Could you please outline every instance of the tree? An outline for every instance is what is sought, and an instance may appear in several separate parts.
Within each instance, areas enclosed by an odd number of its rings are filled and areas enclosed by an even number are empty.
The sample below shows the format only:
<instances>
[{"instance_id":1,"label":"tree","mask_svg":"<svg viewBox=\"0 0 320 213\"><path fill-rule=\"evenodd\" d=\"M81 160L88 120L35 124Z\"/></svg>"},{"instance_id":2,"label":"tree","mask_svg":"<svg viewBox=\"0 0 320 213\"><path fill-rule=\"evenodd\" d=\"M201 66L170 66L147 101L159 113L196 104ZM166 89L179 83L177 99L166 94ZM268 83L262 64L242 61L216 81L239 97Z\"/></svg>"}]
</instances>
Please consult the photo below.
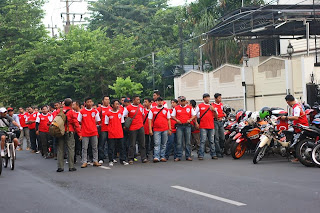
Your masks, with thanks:
<instances>
[{"instance_id":1,"label":"tree","mask_svg":"<svg viewBox=\"0 0 320 213\"><path fill-rule=\"evenodd\" d=\"M117 77L117 79L113 86L109 85L109 88L113 90L114 90L116 98L117 97L128 96L132 96L136 94L136 95L140 95L142 92L143 87L142 84L133 82L130 77L128 77L124 79L120 77Z\"/></svg>"},{"instance_id":2,"label":"tree","mask_svg":"<svg viewBox=\"0 0 320 213\"><path fill-rule=\"evenodd\" d=\"M3 104L11 104L15 106L21 104L26 105L32 101L33 95L27 96L26 93L30 94L37 86L32 79L34 76L25 69L17 70L13 67L17 65L17 61L19 57L35 47L37 42L42 41L47 38L46 31L41 22L43 16L43 12L41 9L43 2L42 0L2 0L0 3L0 62L1 60L0 69L0 74L2 79L0 83L0 99Z\"/></svg>"}]
</instances>

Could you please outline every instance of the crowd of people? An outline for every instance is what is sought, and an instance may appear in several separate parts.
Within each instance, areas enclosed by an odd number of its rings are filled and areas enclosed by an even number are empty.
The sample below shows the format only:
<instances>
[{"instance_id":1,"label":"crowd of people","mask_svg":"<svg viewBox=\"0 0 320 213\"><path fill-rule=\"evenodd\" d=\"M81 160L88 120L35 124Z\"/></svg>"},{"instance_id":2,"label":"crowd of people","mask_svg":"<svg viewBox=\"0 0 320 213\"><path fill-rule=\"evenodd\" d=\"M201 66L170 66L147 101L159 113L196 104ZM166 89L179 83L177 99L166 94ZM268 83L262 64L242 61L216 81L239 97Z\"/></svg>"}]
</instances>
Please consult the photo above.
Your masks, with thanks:
<instances>
[{"instance_id":1,"label":"crowd of people","mask_svg":"<svg viewBox=\"0 0 320 213\"><path fill-rule=\"evenodd\" d=\"M145 98L141 100L139 96L127 97L111 100L109 96L104 96L99 104L95 105L92 98L86 98L82 104L69 98L40 108L35 107L19 108L19 114L14 114L14 108L0 108L0 132L5 132L4 128L15 129L16 136L12 138L18 151L22 151L26 141L26 149L33 153L40 154L45 158L55 158L58 163L57 172L63 172L65 163L68 163L69 171L76 171L75 164L81 158L81 168L85 168L90 164L98 167L107 161L110 168L118 162L123 165L131 165L140 158L143 163L147 163L151 160L155 163L168 161L172 155L175 162L181 161L185 152L184 160L193 161L192 151L197 150L199 160L203 160L206 152L210 152L211 158L215 160L223 156L224 138L223 119L225 115L221 101L221 93L214 94L214 103L210 103L210 97L208 93L203 94L203 102L198 105L194 100L187 101L186 97L181 96L176 99L171 100L170 109L158 91L154 91L153 98ZM49 126L56 116L63 113L66 117L65 134L61 137L52 137L49 133ZM1 156L4 155L5 134L1 133Z\"/></svg>"}]
</instances>

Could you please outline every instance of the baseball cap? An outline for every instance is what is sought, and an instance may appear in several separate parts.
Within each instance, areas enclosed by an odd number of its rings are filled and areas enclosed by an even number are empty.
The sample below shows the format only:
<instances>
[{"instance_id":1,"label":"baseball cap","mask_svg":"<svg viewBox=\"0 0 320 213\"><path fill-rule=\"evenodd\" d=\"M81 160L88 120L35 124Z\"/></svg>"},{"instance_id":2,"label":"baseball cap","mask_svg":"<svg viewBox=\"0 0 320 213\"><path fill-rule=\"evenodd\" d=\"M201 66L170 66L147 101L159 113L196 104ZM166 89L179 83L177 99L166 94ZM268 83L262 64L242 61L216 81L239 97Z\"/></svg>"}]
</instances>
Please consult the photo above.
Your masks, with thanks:
<instances>
[{"instance_id":1,"label":"baseball cap","mask_svg":"<svg viewBox=\"0 0 320 213\"><path fill-rule=\"evenodd\" d=\"M7 111L6 108L2 107L0 109L0 113L3 113Z\"/></svg>"},{"instance_id":2,"label":"baseball cap","mask_svg":"<svg viewBox=\"0 0 320 213\"><path fill-rule=\"evenodd\" d=\"M204 93L203 96L203 98L208 97L209 97L211 96L207 93Z\"/></svg>"},{"instance_id":3,"label":"baseball cap","mask_svg":"<svg viewBox=\"0 0 320 213\"><path fill-rule=\"evenodd\" d=\"M13 111L13 109L14 108L11 107L7 108L7 111Z\"/></svg>"},{"instance_id":4,"label":"baseball cap","mask_svg":"<svg viewBox=\"0 0 320 213\"><path fill-rule=\"evenodd\" d=\"M126 103L131 102L130 98L126 98L125 97L124 102L128 102Z\"/></svg>"},{"instance_id":5,"label":"baseball cap","mask_svg":"<svg viewBox=\"0 0 320 213\"><path fill-rule=\"evenodd\" d=\"M180 99L180 101L184 101L182 100L186 101L186 97L185 96L181 96Z\"/></svg>"}]
</instances>

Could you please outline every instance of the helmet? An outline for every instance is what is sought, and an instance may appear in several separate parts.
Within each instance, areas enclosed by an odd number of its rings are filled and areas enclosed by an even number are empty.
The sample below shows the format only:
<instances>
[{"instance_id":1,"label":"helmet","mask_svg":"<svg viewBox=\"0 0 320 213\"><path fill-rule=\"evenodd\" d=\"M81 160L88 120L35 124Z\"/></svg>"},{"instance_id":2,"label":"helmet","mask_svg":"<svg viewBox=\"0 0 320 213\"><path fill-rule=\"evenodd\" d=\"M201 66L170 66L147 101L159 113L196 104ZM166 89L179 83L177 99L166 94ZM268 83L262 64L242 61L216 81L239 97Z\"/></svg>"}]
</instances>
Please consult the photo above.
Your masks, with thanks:
<instances>
[{"instance_id":1,"label":"helmet","mask_svg":"<svg viewBox=\"0 0 320 213\"><path fill-rule=\"evenodd\" d=\"M251 117L252 113L251 111L246 111L244 115L243 116L244 119L247 120Z\"/></svg>"},{"instance_id":2,"label":"helmet","mask_svg":"<svg viewBox=\"0 0 320 213\"><path fill-rule=\"evenodd\" d=\"M313 124L320 125L320 118L315 118L312 122Z\"/></svg>"},{"instance_id":3,"label":"helmet","mask_svg":"<svg viewBox=\"0 0 320 213\"><path fill-rule=\"evenodd\" d=\"M223 107L223 111L227 114L231 112L231 110L230 106L226 105Z\"/></svg>"},{"instance_id":4,"label":"helmet","mask_svg":"<svg viewBox=\"0 0 320 213\"><path fill-rule=\"evenodd\" d=\"M236 121L239 123L243 117L244 113L244 111L239 111L236 115Z\"/></svg>"},{"instance_id":5,"label":"helmet","mask_svg":"<svg viewBox=\"0 0 320 213\"><path fill-rule=\"evenodd\" d=\"M255 124L258 120L259 122L260 117L259 112L253 112L248 120L248 123L251 125Z\"/></svg>"},{"instance_id":6,"label":"helmet","mask_svg":"<svg viewBox=\"0 0 320 213\"><path fill-rule=\"evenodd\" d=\"M7 112L6 108L2 107L0 109L0 113L2 113Z\"/></svg>"},{"instance_id":7,"label":"helmet","mask_svg":"<svg viewBox=\"0 0 320 213\"><path fill-rule=\"evenodd\" d=\"M260 119L264 119L269 116L271 115L270 110L270 108L268 107L263 107L260 111L259 113Z\"/></svg>"},{"instance_id":8,"label":"helmet","mask_svg":"<svg viewBox=\"0 0 320 213\"><path fill-rule=\"evenodd\" d=\"M316 114L314 117L314 119L319 118L320 118L320 114Z\"/></svg>"}]
</instances>

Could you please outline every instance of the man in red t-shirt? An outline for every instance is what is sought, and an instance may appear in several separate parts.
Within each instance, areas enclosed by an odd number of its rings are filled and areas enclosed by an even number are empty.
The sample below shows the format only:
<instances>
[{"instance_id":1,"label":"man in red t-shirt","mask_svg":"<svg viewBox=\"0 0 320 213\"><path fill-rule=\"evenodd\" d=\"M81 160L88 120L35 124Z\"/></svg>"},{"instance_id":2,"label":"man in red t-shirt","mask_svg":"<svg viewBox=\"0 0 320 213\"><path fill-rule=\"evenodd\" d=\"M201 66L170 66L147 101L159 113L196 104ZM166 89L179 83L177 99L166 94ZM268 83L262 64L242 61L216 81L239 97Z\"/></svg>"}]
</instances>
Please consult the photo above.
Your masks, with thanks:
<instances>
[{"instance_id":1,"label":"man in red t-shirt","mask_svg":"<svg viewBox=\"0 0 320 213\"><path fill-rule=\"evenodd\" d=\"M29 107L27 116L26 123L29 129L30 136L31 148L32 149L31 152L34 153L39 153L41 152L37 149L39 148L37 145L37 137L35 128L36 126L36 122L37 114L39 113L34 112L34 108L33 107Z\"/></svg>"},{"instance_id":2,"label":"man in red t-shirt","mask_svg":"<svg viewBox=\"0 0 320 213\"><path fill-rule=\"evenodd\" d=\"M41 150L40 150L42 155L44 158L48 158L48 150L49 132L49 124L52 122L53 118L51 114L47 112L49 111L48 110L47 106L43 106L41 109L42 113L38 113L38 115L36 119L36 134L40 136Z\"/></svg>"},{"instance_id":3,"label":"man in red t-shirt","mask_svg":"<svg viewBox=\"0 0 320 213\"><path fill-rule=\"evenodd\" d=\"M191 154L191 146L190 142L191 136L191 121L195 119L196 115L194 110L191 106L187 105L187 102L185 97L184 96L180 96L180 105L176 106L173 110L172 114L172 118L177 122L177 133L176 131L177 137L177 143L175 156L175 160L176 162L181 160L182 156L182 149L183 137L184 135L185 151L185 156L187 161L192 161Z\"/></svg>"},{"instance_id":4,"label":"man in red t-shirt","mask_svg":"<svg viewBox=\"0 0 320 213\"><path fill-rule=\"evenodd\" d=\"M104 159L106 158L105 153L106 147L108 146L107 142L108 134L108 125L103 122L104 120L105 122L105 117L107 113L107 112L111 110L110 103L110 97L106 95L104 95L102 101L102 106L98 108L99 113L101 121L100 123L101 131L99 136L98 145L98 159L100 164L102 164Z\"/></svg>"},{"instance_id":5,"label":"man in red t-shirt","mask_svg":"<svg viewBox=\"0 0 320 213\"><path fill-rule=\"evenodd\" d=\"M204 156L206 139L208 138L210 145L210 154L212 158L213 159L217 159L217 156L214 141L215 143L214 136L214 131L215 133L214 126L214 119L217 115L215 108L209 103L210 99L210 95L208 93L204 93L206 94L203 94L203 100L204 102L199 104L196 109L196 112L197 116L200 120L199 129L200 127L200 146L198 154L198 158L199 160L203 160Z\"/></svg>"},{"instance_id":6,"label":"man in red t-shirt","mask_svg":"<svg viewBox=\"0 0 320 213\"><path fill-rule=\"evenodd\" d=\"M153 96L153 100L151 108L152 107L153 108L157 106L157 102L156 101L158 97L159 99L160 95L160 93L157 89L155 92L154 90ZM167 104L164 100L163 105L165 108L168 108Z\"/></svg>"},{"instance_id":7,"label":"man in red t-shirt","mask_svg":"<svg viewBox=\"0 0 320 213\"><path fill-rule=\"evenodd\" d=\"M108 137L108 151L109 165L110 167L114 165L114 161L116 153L115 152L115 148L116 144L118 145L120 154L120 163L124 165L129 165L126 161L126 151L124 142L123 137L124 137L122 125L124 122L124 118L122 113L119 108L120 105L119 100L115 99L114 98L111 102L111 110L110 110L106 113L104 123L109 126Z\"/></svg>"},{"instance_id":8,"label":"man in red t-shirt","mask_svg":"<svg viewBox=\"0 0 320 213\"><path fill-rule=\"evenodd\" d=\"M155 163L160 161L162 162L166 162L165 154L166 150L166 146L168 139L168 134L170 135L172 134L171 125L170 119L171 117L169 110L163 106L163 102L164 102L162 97L158 97L156 101L157 105L156 107L152 108L148 115L149 123L149 131L150 135L154 135L153 140L154 138L154 157L153 162Z\"/></svg>"},{"instance_id":9,"label":"man in red t-shirt","mask_svg":"<svg viewBox=\"0 0 320 213\"><path fill-rule=\"evenodd\" d=\"M215 103L213 103L213 107L214 107L217 113L217 116L214 121L215 135L215 146L217 157L223 157L223 152L225 139L224 130L224 126L223 119L226 115L223 110L223 105L221 101L221 94L219 93L215 93L214 98L215 96Z\"/></svg>"},{"instance_id":10,"label":"man in red t-shirt","mask_svg":"<svg viewBox=\"0 0 320 213\"><path fill-rule=\"evenodd\" d=\"M154 146L152 138L149 133L149 128L148 115L151 108L151 98L145 98L144 101L143 105L144 107L144 115L143 120L145 135L145 139L146 153L148 159L149 157L149 153L152 149L153 151Z\"/></svg>"},{"instance_id":11,"label":"man in red t-shirt","mask_svg":"<svg viewBox=\"0 0 320 213\"><path fill-rule=\"evenodd\" d=\"M76 164L77 160L77 156L79 155L80 157L82 154L82 140L78 139L80 138L77 132L74 133L75 147L74 161ZM72 110L76 113L76 117L77 119L80 113L80 105L81 105L79 101L73 101L72 106Z\"/></svg>"},{"instance_id":12,"label":"man in red t-shirt","mask_svg":"<svg viewBox=\"0 0 320 213\"><path fill-rule=\"evenodd\" d=\"M99 114L99 112L95 109L93 109L93 105L94 103L91 98L86 98L85 101L85 108L80 111L78 118L78 120L81 124L82 147L82 164L81 168L83 168L87 167L87 153L89 142L91 143L93 158L93 166L101 166L101 165L98 161L98 130L96 124L100 121L101 121Z\"/></svg>"},{"instance_id":13,"label":"man in red t-shirt","mask_svg":"<svg viewBox=\"0 0 320 213\"><path fill-rule=\"evenodd\" d=\"M128 152L129 164L133 164L133 162L135 151L136 145L136 141L138 141L139 145L140 155L141 153L141 159L143 163L147 163L148 161L146 156L145 139L145 135L143 123L143 113L144 115L143 107L140 103L140 97L138 96L133 96L132 103L132 104L127 106L124 110L123 115L125 117L129 117L133 119L131 124L129 128L129 148Z\"/></svg>"},{"instance_id":14,"label":"man in red t-shirt","mask_svg":"<svg viewBox=\"0 0 320 213\"><path fill-rule=\"evenodd\" d=\"M18 115L21 127L24 128L21 131L19 139L20 149L19 147L20 152L23 148L23 145L24 139L25 137L27 142L27 146L26 150L30 150L31 145L30 142L30 136L29 129L26 123L27 115L28 114L21 106L19 109L19 115Z\"/></svg>"},{"instance_id":15,"label":"man in red t-shirt","mask_svg":"<svg viewBox=\"0 0 320 213\"><path fill-rule=\"evenodd\" d=\"M286 101L289 106L292 107L293 111L292 112L292 116L282 116L281 119L284 120L289 120L293 121L293 124L296 125L300 124L305 126L309 126L309 123L306 114L301 106L292 95L287 95L285 98ZM294 128L294 129L296 133L300 132L300 129L296 128ZM293 159L292 162L297 162L299 161L297 157L296 159Z\"/></svg>"},{"instance_id":16,"label":"man in red t-shirt","mask_svg":"<svg viewBox=\"0 0 320 213\"><path fill-rule=\"evenodd\" d=\"M176 122L172 117L172 113L174 108L178 105L178 100L174 99L172 100L171 101L171 109L169 109L170 114L171 116L170 120L171 126L171 130L172 134L168 136L168 141L166 147L166 153L165 155L167 160L168 160L171 154L176 153L176 125L175 127Z\"/></svg>"}]
</instances>

